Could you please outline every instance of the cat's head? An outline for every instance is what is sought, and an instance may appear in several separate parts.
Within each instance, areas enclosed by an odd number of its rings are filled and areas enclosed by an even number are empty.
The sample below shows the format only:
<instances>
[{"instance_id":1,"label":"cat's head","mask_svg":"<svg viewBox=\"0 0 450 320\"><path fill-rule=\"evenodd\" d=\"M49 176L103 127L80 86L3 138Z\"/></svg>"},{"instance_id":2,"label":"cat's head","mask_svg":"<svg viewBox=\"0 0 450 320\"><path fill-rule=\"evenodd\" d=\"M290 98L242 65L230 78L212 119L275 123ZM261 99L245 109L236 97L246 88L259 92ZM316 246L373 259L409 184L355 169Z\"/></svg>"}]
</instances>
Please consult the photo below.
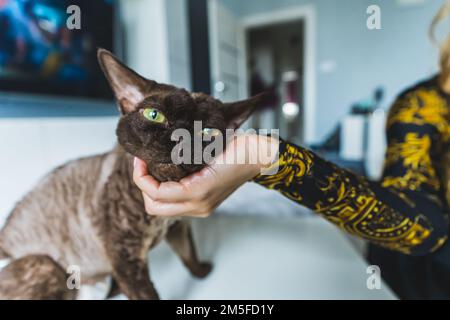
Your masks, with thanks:
<instances>
[{"instance_id":1,"label":"cat's head","mask_svg":"<svg viewBox=\"0 0 450 320\"><path fill-rule=\"evenodd\" d=\"M175 129L186 129L190 134L192 138L190 145L194 147L193 139L198 135L220 131L225 138L225 129L237 129L262 102L264 95L256 96L247 100L230 103L224 103L205 94L199 93L191 93L183 89L146 79L127 67L108 51L103 49L98 49L98 60L118 102L121 113L121 117L116 131L119 142L127 152L142 159L147 163L150 174L160 181L177 180L204 167L206 163L194 164L194 158L190 164L174 164L172 160L172 152L177 143L170 138ZM198 133L194 126L194 121L202 121L202 127ZM202 142L202 147L204 148L211 142ZM194 155L193 149L190 154Z\"/></svg>"}]
</instances>

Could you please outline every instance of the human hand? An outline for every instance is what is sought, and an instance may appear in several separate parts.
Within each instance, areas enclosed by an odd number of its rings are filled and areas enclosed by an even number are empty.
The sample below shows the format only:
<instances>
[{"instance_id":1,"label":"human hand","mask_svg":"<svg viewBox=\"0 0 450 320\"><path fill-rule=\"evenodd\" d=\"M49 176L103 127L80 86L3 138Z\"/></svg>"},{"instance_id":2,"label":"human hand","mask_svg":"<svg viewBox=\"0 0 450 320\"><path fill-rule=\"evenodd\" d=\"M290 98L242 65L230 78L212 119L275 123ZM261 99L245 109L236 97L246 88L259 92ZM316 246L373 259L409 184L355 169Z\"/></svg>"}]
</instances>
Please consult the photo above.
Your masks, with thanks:
<instances>
[{"instance_id":1,"label":"human hand","mask_svg":"<svg viewBox=\"0 0 450 320\"><path fill-rule=\"evenodd\" d=\"M204 168L200 171L182 179L178 182L159 182L148 174L146 163L137 158L135 159L133 179L137 186L141 189L144 199L146 212L151 215L168 216L208 217L216 207L244 183L259 174L262 169L271 165L277 155L279 144L278 140L267 136L251 135L238 135L228 144L225 151L216 157L211 165ZM228 161L232 158L236 161Z\"/></svg>"}]
</instances>

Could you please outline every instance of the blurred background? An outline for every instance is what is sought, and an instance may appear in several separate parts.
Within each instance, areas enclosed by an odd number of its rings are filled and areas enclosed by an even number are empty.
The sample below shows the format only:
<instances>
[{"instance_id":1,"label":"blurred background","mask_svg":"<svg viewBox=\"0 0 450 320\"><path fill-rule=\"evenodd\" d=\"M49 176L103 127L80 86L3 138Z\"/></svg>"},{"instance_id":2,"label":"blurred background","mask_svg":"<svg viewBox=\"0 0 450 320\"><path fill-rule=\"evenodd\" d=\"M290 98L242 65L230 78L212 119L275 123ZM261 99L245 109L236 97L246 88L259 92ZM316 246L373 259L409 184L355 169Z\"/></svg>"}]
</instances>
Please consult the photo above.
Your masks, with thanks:
<instances>
[{"instance_id":1,"label":"blurred background","mask_svg":"<svg viewBox=\"0 0 450 320\"><path fill-rule=\"evenodd\" d=\"M144 77L213 95L225 101L242 99L262 91L270 91L271 97L264 109L250 119L245 126L255 128L278 128L283 138L313 149L324 157L373 179L380 178L385 146L384 127L386 112L397 94L411 85L437 72L438 51L428 41L427 30L432 18L443 2L439 0L325 0L84 0L0 0L0 226L18 200L48 171L68 160L109 150L115 143L115 129L118 113L111 94L96 62L96 47L103 47L113 51ZM248 183L219 208L217 217L195 222L201 251L216 263L216 269L209 279L201 282L192 279L163 244L156 251L155 283L165 298L395 298L386 285L380 290L367 290L364 243L346 236L332 226L273 192ZM81 10L81 29L70 30L66 28L67 6L77 4ZM366 24L368 18L367 7L378 4L381 10L381 30L369 30ZM180 277L184 287L179 289Z\"/></svg>"}]
</instances>

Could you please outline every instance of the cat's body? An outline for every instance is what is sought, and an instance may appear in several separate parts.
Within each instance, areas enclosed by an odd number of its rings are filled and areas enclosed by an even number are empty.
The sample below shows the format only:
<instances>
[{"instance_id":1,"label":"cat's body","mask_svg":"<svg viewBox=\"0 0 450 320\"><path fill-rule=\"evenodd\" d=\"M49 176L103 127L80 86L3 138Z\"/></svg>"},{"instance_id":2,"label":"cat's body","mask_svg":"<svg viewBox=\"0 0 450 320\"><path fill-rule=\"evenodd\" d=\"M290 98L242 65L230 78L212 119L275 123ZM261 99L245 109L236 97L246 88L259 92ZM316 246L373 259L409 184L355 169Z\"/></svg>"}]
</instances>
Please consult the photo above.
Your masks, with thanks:
<instances>
[{"instance_id":1,"label":"cat's body","mask_svg":"<svg viewBox=\"0 0 450 320\"><path fill-rule=\"evenodd\" d=\"M58 168L45 177L39 184L17 204L0 233L0 248L13 259L36 254L49 256L65 270L72 265L80 267L82 283L92 283L113 274L112 258L108 251L115 250L117 254L130 248L126 241L132 241L133 237L122 239L127 234L133 234L138 241L142 257L144 261L149 249L164 239L170 226L179 219L160 217L153 217L146 214L141 194L132 181L132 156L126 153L118 146L114 151L104 154L72 161Z\"/></svg>"},{"instance_id":2,"label":"cat's body","mask_svg":"<svg viewBox=\"0 0 450 320\"><path fill-rule=\"evenodd\" d=\"M194 155L186 162L175 164L172 160L172 152L176 143L170 137L177 128L189 132L192 138L211 134L212 130L223 132L228 128L237 128L251 113L260 101L260 97L234 103L225 104L204 94L192 94L182 89L145 79L125 66L106 50L99 50L98 55L100 64L114 92L122 113L117 129L119 145L110 153L76 160L56 169L47 176L16 205L0 233L0 259L7 258L12 261L0 273L0 299L72 299L75 295L65 282L67 268L74 266L80 271L81 283L91 283L110 275L114 281L114 293L119 290L131 299L157 299L158 295L149 277L148 260L148 250L165 238L194 276L204 277L211 271L211 264L198 261L189 225L186 221L175 218L150 216L146 212L141 192L133 182L133 157L137 156L146 162L150 174L159 181L178 180L203 168L207 163L193 163ZM195 132L194 121L202 121L206 131Z\"/></svg>"},{"instance_id":3,"label":"cat's body","mask_svg":"<svg viewBox=\"0 0 450 320\"><path fill-rule=\"evenodd\" d=\"M151 217L145 214L142 197L131 178L132 158L118 147L113 152L72 161L58 168L45 177L15 208L0 233L0 247L14 258L37 253L49 255L66 269L70 265L78 265L83 271L83 281L95 276L101 276L112 271L109 259L102 244L106 223L114 214L114 207L121 205L123 209L141 215L131 223L129 216L120 222L124 228L147 229L149 233L162 234L158 239L148 239L149 245L154 244L164 236L172 219L161 217ZM65 208L66 212L62 215L61 208Z\"/></svg>"},{"instance_id":4,"label":"cat's body","mask_svg":"<svg viewBox=\"0 0 450 320\"><path fill-rule=\"evenodd\" d=\"M113 173L114 156L108 154L72 161L56 169L38 183L36 188L24 197L15 208L0 233L0 246L14 258L18 258L30 254L45 254L51 257L65 269L71 265L78 265L83 271L83 281L95 275L110 273L111 269L104 249L101 244L100 237L99 222L104 218L96 216L104 211L101 207L100 198L104 196L107 180ZM65 214L60 214L61 207L66 210ZM106 178L101 178L103 171Z\"/></svg>"}]
</instances>

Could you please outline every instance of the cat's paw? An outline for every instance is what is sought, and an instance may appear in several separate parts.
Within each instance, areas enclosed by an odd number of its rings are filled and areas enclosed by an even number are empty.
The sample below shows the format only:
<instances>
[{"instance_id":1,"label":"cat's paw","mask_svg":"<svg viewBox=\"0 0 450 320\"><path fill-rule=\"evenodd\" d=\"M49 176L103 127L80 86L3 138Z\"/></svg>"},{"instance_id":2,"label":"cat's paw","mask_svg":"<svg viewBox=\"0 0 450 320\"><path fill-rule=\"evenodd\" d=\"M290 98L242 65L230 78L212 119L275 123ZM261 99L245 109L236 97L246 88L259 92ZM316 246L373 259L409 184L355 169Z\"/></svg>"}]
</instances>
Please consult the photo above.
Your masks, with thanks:
<instances>
[{"instance_id":1,"label":"cat's paw","mask_svg":"<svg viewBox=\"0 0 450 320\"><path fill-rule=\"evenodd\" d=\"M198 278L203 278L207 276L212 270L213 266L212 264L208 262L203 262L205 263L202 263L194 270L192 272L193 275Z\"/></svg>"}]
</instances>

